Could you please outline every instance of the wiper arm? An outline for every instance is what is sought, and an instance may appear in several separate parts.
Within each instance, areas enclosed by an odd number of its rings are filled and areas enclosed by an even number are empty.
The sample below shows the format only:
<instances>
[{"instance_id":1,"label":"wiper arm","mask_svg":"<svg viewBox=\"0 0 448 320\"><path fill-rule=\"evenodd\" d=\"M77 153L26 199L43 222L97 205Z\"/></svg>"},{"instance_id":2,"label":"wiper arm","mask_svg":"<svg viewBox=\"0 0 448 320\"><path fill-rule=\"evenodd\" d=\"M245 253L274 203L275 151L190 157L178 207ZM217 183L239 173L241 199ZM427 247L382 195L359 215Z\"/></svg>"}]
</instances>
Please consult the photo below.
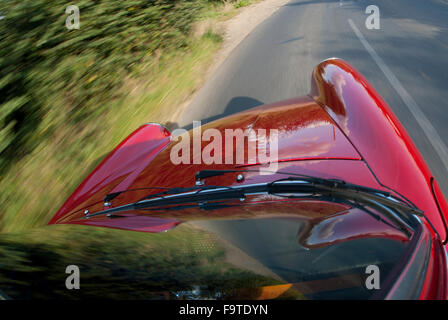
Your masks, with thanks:
<instances>
[{"instance_id":1,"label":"wiper arm","mask_svg":"<svg viewBox=\"0 0 448 320\"><path fill-rule=\"evenodd\" d=\"M286 178L285 178L274 181L275 182L286 181L290 181L303 180L308 182L314 186L323 186L331 188L340 189L348 189L360 191L364 192L380 194L384 196L391 197L391 194L388 192L360 185L349 183L343 180L339 179L327 179L315 177L311 177L299 178L295 176L291 176Z\"/></svg>"},{"instance_id":2,"label":"wiper arm","mask_svg":"<svg viewBox=\"0 0 448 320\"><path fill-rule=\"evenodd\" d=\"M297 180L298 178L302 178L309 182L314 184L325 185L331 187L338 188L342 187L354 189L361 191L378 193L389 197L392 195L388 192L355 184L348 183L343 180L339 179L328 179L315 177L307 175L281 172L276 173L281 174L288 175L288 177L286 178L274 181L275 182L285 180ZM203 179L217 176L227 174L225 173L250 172L259 172L259 170L203 170L196 173L196 180L199 181Z\"/></svg>"},{"instance_id":3,"label":"wiper arm","mask_svg":"<svg viewBox=\"0 0 448 320\"><path fill-rule=\"evenodd\" d=\"M310 191L314 189L349 194L353 197L365 197L396 209L411 211L413 213L419 216L423 216L423 211L404 202L400 199L393 196L391 193L376 189L346 182L342 180L336 179L309 178L286 177L288 178L281 179L271 182L271 185L283 182L290 182L301 181L308 182ZM294 187L289 188L293 189Z\"/></svg>"},{"instance_id":4,"label":"wiper arm","mask_svg":"<svg viewBox=\"0 0 448 320\"><path fill-rule=\"evenodd\" d=\"M240 199L245 198L245 192L240 188L236 188L224 186L202 186L204 187L180 188L172 188L164 192L153 194L133 203L131 203L116 207L103 210L93 213L84 215L84 218L88 218L100 215L111 215L118 212L147 209L146 208L173 205L178 205L188 203L211 201L229 199Z\"/></svg>"},{"instance_id":5,"label":"wiper arm","mask_svg":"<svg viewBox=\"0 0 448 320\"><path fill-rule=\"evenodd\" d=\"M137 201L140 201L156 197L162 197L165 195L174 194L196 190L201 190L217 188L219 186L196 186L194 187L148 187L132 189L125 190L112 193L108 193L104 198L104 202L107 203L114 199L121 194L133 191L148 190L164 190L166 191L151 194L142 198Z\"/></svg>"},{"instance_id":6,"label":"wiper arm","mask_svg":"<svg viewBox=\"0 0 448 320\"><path fill-rule=\"evenodd\" d=\"M384 197L381 200L388 202L386 203L397 208L397 201L399 206L402 210L404 207L409 210L418 215L422 215L423 212L410 203L399 198L394 197L390 192L385 191L350 183L340 179L330 179L320 178L302 174L279 172L273 172L273 173L288 175L288 177L286 178L274 181L274 182L283 181L290 181L300 179L305 181L316 187L326 187L336 189L343 189L367 193L371 195L380 195ZM259 170L202 170L196 173L196 181L199 186L202 179L210 178L228 173L241 172L259 172Z\"/></svg>"},{"instance_id":7,"label":"wiper arm","mask_svg":"<svg viewBox=\"0 0 448 320\"><path fill-rule=\"evenodd\" d=\"M186 188L170 188L162 192L149 195L136 202L86 215L85 218L91 217L104 214L110 214L123 211L135 210L139 210L147 208L198 202L203 201L208 201L238 199L244 198L248 194L252 194L262 192L277 195L282 192L301 193L305 192L314 194L319 193L339 194L343 197L349 196L349 197L360 200L366 198L396 209L410 211L417 215L423 215L422 211L404 202L400 199L393 196L388 192L354 184L348 183L342 180L336 179L327 179L291 173L277 172L279 174L292 175L285 178L276 180L272 182L254 185L242 185L237 187L225 186L198 186ZM247 172L250 170L205 170L197 173L196 177L202 178L215 176L217 174L222 174L234 172Z\"/></svg>"},{"instance_id":8,"label":"wiper arm","mask_svg":"<svg viewBox=\"0 0 448 320\"><path fill-rule=\"evenodd\" d=\"M310 192L317 191L330 198L330 201L335 201L345 203L349 202L352 207L358 207L376 219L382 221L390 226L390 224L366 208L362 203L366 204L370 207L375 208L385 216L405 234L410 237L409 227L416 222L412 219L413 215L408 213L410 212L418 216L424 216L423 211L401 202L400 199L396 199L388 193L383 191L344 182L340 180L328 180L324 179L320 182L316 182L319 178L313 182L307 182ZM276 195L280 195L274 190L276 189L282 193L297 192L297 187L294 182L308 180L306 179L300 179L293 177L289 177L284 179L280 179L271 183L272 189L270 193ZM280 187L275 187L275 183L286 183ZM298 198L294 196L285 196L289 198ZM288 187L288 182L291 182L291 186Z\"/></svg>"},{"instance_id":9,"label":"wiper arm","mask_svg":"<svg viewBox=\"0 0 448 320\"><path fill-rule=\"evenodd\" d=\"M300 179L305 181L316 187L326 187L334 189L343 189L367 193L371 195L379 195L383 196L382 201L386 201L388 205L398 208L410 210L414 213L421 216L423 212L410 203L394 196L389 192L347 182L340 179L328 179L315 177L307 175L282 172L272 172L274 173L288 175L288 177L286 178L274 181L273 183L280 181L291 181ZM247 172L259 172L259 170L203 170L196 173L196 181L198 182L203 179L228 173ZM377 201L379 199L375 197Z\"/></svg>"}]
</instances>

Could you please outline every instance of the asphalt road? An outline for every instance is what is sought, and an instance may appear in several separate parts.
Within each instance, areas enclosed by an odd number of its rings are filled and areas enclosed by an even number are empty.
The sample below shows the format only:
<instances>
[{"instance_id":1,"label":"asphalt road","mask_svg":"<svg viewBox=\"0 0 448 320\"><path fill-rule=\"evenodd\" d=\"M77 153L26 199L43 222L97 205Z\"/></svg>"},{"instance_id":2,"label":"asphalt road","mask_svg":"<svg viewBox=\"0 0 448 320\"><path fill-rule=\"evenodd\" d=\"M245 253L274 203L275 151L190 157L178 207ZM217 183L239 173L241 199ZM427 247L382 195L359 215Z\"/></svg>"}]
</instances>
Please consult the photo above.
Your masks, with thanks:
<instances>
[{"instance_id":1,"label":"asphalt road","mask_svg":"<svg viewBox=\"0 0 448 320\"><path fill-rule=\"evenodd\" d=\"M419 149L448 199L448 160L443 156L448 142L448 0L385 0L379 1L293 0L282 7L262 23L242 41L199 92L187 110L180 118L178 124L184 127L190 127L193 120L200 120L204 123L258 105L273 102L307 94L310 88L311 71L321 61L330 57L342 58L359 70L384 98L403 124ZM368 16L364 11L368 5L377 5L380 10L380 30L368 30L364 24ZM353 29L358 29L365 43Z\"/></svg>"}]
</instances>

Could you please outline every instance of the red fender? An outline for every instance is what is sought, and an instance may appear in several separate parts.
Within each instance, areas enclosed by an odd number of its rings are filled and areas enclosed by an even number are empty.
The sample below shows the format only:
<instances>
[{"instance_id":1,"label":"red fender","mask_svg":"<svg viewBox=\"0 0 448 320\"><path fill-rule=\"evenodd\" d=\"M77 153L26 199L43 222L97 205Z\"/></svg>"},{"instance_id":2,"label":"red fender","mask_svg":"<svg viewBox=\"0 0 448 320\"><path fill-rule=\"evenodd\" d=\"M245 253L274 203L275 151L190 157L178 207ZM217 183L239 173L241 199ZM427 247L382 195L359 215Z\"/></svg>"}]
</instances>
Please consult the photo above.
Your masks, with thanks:
<instances>
[{"instance_id":1,"label":"red fender","mask_svg":"<svg viewBox=\"0 0 448 320\"><path fill-rule=\"evenodd\" d=\"M103 194L112 193L116 190L125 190L157 154L170 143L170 132L160 124L150 123L141 126L131 134L114 149L79 186L67 200L51 220L48 224L61 223L68 220L71 215L89 206L104 201L98 195ZM106 192L97 192L103 189Z\"/></svg>"},{"instance_id":2,"label":"red fender","mask_svg":"<svg viewBox=\"0 0 448 320\"><path fill-rule=\"evenodd\" d=\"M446 240L447 231L445 222L446 216L442 216L432 193L432 175L421 155L399 121L390 108L363 76L346 62L339 59L329 59L319 64L314 70L310 95L317 103L321 105L338 125L351 142L368 165L380 183L384 186L392 189L411 201L422 210L437 230L442 239Z\"/></svg>"}]
</instances>

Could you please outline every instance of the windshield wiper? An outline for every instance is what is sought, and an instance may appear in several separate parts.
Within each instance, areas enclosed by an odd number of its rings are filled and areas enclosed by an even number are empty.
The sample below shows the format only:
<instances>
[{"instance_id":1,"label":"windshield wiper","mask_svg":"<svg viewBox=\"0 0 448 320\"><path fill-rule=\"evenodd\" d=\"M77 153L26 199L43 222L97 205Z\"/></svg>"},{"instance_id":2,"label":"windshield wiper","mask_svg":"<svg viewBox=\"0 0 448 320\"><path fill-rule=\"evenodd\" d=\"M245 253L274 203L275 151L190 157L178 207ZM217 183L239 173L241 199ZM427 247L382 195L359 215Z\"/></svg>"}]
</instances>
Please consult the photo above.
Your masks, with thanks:
<instances>
[{"instance_id":1,"label":"windshield wiper","mask_svg":"<svg viewBox=\"0 0 448 320\"><path fill-rule=\"evenodd\" d=\"M108 215L120 212L132 210L140 210L153 207L172 205L182 205L186 203L204 202L218 200L223 200L240 199L245 198L245 192L239 188L224 186L199 186L201 187L181 188L171 188L165 191L147 196L135 202L112 208L107 209L92 213L85 214L84 218L88 218L104 214Z\"/></svg>"},{"instance_id":2,"label":"windshield wiper","mask_svg":"<svg viewBox=\"0 0 448 320\"><path fill-rule=\"evenodd\" d=\"M414 205L408 201L394 196L389 192L347 182L340 179L330 179L315 177L307 175L282 172L275 172L279 174L289 175L285 178L273 182L284 181L291 181L300 179L310 183L316 187L323 187L323 186L334 189L343 189L368 193L371 195L379 195L383 196L382 200L386 201L396 208L398 203L398 207L403 208L400 203L407 209L418 215L422 215L424 213ZM203 170L196 173L196 181L199 182L204 179L229 173L259 172L259 170ZM201 183L197 183L197 185L201 185ZM387 201L386 199L390 200L392 201Z\"/></svg>"},{"instance_id":3,"label":"windshield wiper","mask_svg":"<svg viewBox=\"0 0 448 320\"><path fill-rule=\"evenodd\" d=\"M423 215L422 211L385 191L349 183L338 179L327 179L298 174L278 172L276 174L293 175L270 182L251 185L231 186L197 186L185 188L169 188L165 191L149 195L135 202L117 207L107 209L93 213L86 214L85 218L106 214L107 215L118 212L158 207L158 208L173 205L179 206L188 203L197 203L221 200L244 199L247 194L264 193L278 195L282 193L300 194L301 193L329 195L335 197L348 197L357 200L369 199L395 209L409 211L417 215ZM248 172L248 170L208 170L199 172L196 176L198 178L211 177L217 174L224 174L234 172Z\"/></svg>"},{"instance_id":4,"label":"windshield wiper","mask_svg":"<svg viewBox=\"0 0 448 320\"><path fill-rule=\"evenodd\" d=\"M309 178L286 177L286 178L277 180L271 183L272 184L286 182L304 181L309 183L308 188L312 191L314 188L328 191L328 192L345 194L357 198L362 197L377 201L383 204L397 209L410 211L419 216L423 216L423 211L392 195L391 193L376 189L346 182L342 180L338 179ZM289 189L294 192L294 184Z\"/></svg>"}]
</instances>

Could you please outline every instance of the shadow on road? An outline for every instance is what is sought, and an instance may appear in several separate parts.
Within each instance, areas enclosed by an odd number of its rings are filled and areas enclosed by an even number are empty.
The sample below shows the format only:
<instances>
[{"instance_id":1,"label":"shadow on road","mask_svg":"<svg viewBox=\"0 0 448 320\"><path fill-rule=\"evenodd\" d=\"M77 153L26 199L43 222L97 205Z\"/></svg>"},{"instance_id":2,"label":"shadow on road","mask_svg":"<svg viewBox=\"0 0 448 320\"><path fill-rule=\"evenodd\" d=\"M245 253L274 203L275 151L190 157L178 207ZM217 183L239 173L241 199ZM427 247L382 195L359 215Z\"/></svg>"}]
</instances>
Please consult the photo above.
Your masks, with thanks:
<instances>
[{"instance_id":1,"label":"shadow on road","mask_svg":"<svg viewBox=\"0 0 448 320\"><path fill-rule=\"evenodd\" d=\"M245 110L258 106L263 105L263 102L253 98L245 96L238 96L232 98L228 103L223 113L216 115L211 116L207 118L201 120L201 125L205 124L232 114ZM179 127L178 123L168 122L164 126L171 131ZM184 129L189 130L193 128L193 124L191 123L183 127Z\"/></svg>"},{"instance_id":2,"label":"shadow on road","mask_svg":"<svg viewBox=\"0 0 448 320\"><path fill-rule=\"evenodd\" d=\"M297 6L313 4L326 3L338 3L342 2L339 0L315 0L313 1L295 2L291 2L284 5L285 6ZM352 0L351 2L353 2Z\"/></svg>"}]
</instances>

